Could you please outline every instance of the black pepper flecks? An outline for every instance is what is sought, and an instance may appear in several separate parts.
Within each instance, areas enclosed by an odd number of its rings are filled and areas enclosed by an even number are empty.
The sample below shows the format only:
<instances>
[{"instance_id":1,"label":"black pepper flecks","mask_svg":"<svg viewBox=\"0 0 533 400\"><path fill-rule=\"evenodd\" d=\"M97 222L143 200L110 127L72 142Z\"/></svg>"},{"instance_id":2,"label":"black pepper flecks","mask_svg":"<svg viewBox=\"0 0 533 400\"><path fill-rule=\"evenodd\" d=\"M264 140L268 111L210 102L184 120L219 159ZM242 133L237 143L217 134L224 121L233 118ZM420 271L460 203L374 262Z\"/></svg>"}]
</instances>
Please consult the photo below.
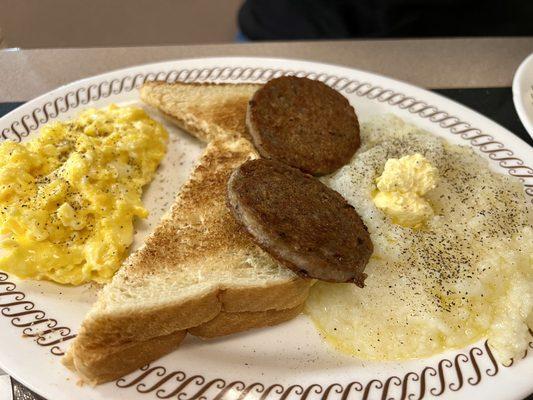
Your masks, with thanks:
<instances>
[{"instance_id":1,"label":"black pepper flecks","mask_svg":"<svg viewBox=\"0 0 533 400\"><path fill-rule=\"evenodd\" d=\"M511 182L508 177L491 172L483 161L469 149L450 145L441 140L426 140L427 136L414 132L392 136L385 131L373 130L370 141L364 142L354 165L346 175L341 172L322 179L344 195L360 213L369 227L374 242L386 247L387 240L391 237L400 243L393 243L391 249L399 249L400 253L398 257L383 258L383 253L390 252L384 247L380 253L380 259L374 266L367 282L373 279L379 284L381 271L387 275L391 270L397 278L385 286L390 296L413 309L404 322L398 320L391 309L391 316L387 321L395 325L410 325L409 318L426 315L447 314L453 319L460 309L471 309L473 302L483 303L484 293L472 293L471 287L484 287L479 285L480 275L489 272L490 265L481 264L487 252L496 252L501 243L510 243L512 237L518 237L525 228L530 226L530 215L521 186ZM436 189L429 193L427 197L437 216L420 231L379 223L388 219L381 213L368 213L363 202L370 202L375 179L381 175L386 159L396 158L420 152L439 170L440 181ZM476 311L471 316L479 316ZM351 196L350 191L357 192Z\"/></svg>"}]
</instances>

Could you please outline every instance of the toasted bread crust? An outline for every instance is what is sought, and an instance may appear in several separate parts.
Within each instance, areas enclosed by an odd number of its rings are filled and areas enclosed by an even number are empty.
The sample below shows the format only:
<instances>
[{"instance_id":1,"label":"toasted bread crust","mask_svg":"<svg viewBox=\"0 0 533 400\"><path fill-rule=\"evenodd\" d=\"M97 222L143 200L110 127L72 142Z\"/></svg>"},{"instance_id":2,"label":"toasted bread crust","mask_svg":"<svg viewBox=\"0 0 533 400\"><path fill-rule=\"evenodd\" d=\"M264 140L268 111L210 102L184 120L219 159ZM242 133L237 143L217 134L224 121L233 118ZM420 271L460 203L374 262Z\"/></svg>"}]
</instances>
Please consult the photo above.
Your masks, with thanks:
<instances>
[{"instance_id":1,"label":"toasted bread crust","mask_svg":"<svg viewBox=\"0 0 533 400\"><path fill-rule=\"evenodd\" d=\"M121 346L105 346L97 348L84 348L78 342L62 360L64 365L81 375L85 381L91 384L97 384L117 379L177 348L186 335L186 331L177 331L167 335L159 336L143 341L132 342ZM292 319L302 311L304 303L282 310L272 310L253 312L232 313L222 311L213 319L188 331L193 335L203 338L212 338L236 333L251 329L275 325Z\"/></svg>"},{"instance_id":2,"label":"toasted bread crust","mask_svg":"<svg viewBox=\"0 0 533 400\"><path fill-rule=\"evenodd\" d=\"M108 346L97 348L85 348L79 340L75 344L69 351L62 361L65 366L76 372L82 377L83 381L94 385L114 380L123 376L177 348L186 335L186 331L178 331L170 334L153 338L143 342L134 342L120 346Z\"/></svg>"},{"instance_id":3,"label":"toasted bread crust","mask_svg":"<svg viewBox=\"0 0 533 400\"><path fill-rule=\"evenodd\" d=\"M288 282L281 282L262 287L248 288L233 288L221 291L218 296L222 304L223 311L230 312L256 312L268 310L284 310L295 307L304 302L308 296L310 287L313 285L314 281L310 279L304 279L296 277Z\"/></svg>"},{"instance_id":4,"label":"toasted bread crust","mask_svg":"<svg viewBox=\"0 0 533 400\"><path fill-rule=\"evenodd\" d=\"M304 302L294 307L281 310L271 310L251 312L221 312L213 319L203 324L188 330L190 334L203 338L213 338L231 334L247 330L275 325L289 320L300 314L304 306Z\"/></svg>"},{"instance_id":5,"label":"toasted bread crust","mask_svg":"<svg viewBox=\"0 0 533 400\"><path fill-rule=\"evenodd\" d=\"M262 287L255 286L230 288L212 287L203 295L196 294L191 300L152 309L142 309L134 313L128 312L85 319L74 343L82 343L86 349L113 346L118 346L135 341L145 341L151 338L202 325L214 319L222 312L255 312L284 310L296 307L304 302L307 298L312 280L295 278L287 281Z\"/></svg>"},{"instance_id":6,"label":"toasted bread crust","mask_svg":"<svg viewBox=\"0 0 533 400\"><path fill-rule=\"evenodd\" d=\"M185 330L190 327L202 324L216 317L222 309L222 305L218 298L216 290L209 290L201 295L197 295L186 301L177 303L171 303L165 306L151 309L141 309L134 313L130 312L106 314L102 314L85 319L73 345L81 343L85 349L104 348L123 345L133 342L142 342L155 337L167 335L180 330Z\"/></svg>"}]
</instances>

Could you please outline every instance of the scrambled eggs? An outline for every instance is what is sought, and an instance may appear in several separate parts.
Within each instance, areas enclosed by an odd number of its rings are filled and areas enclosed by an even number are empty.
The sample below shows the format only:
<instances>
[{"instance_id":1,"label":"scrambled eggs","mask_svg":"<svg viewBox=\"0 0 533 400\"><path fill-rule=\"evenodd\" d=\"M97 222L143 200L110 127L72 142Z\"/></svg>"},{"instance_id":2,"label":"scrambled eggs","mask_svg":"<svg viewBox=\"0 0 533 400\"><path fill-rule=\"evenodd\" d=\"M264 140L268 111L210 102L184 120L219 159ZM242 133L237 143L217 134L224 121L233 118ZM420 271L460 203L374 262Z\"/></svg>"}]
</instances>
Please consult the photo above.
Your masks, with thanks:
<instances>
[{"instance_id":1,"label":"scrambled eggs","mask_svg":"<svg viewBox=\"0 0 533 400\"><path fill-rule=\"evenodd\" d=\"M525 197L523 186L517 179L491 172L486 162L469 148L450 144L395 117L382 117L361 125L362 145L351 162L323 181L341 194L358 212L368 228L375 250L364 272L368 274L363 290L352 284L337 284L318 282L313 286L306 304L306 311L329 343L342 351L364 359L385 360L427 357L451 348L460 348L485 337L499 361L507 361L512 357L522 356L532 338L527 327L533 327L533 212ZM439 185L424 194L436 213L425 222L424 229L409 229L396 224L376 207L372 197L376 181L388 159L416 153L423 155L439 172Z\"/></svg>"},{"instance_id":2,"label":"scrambled eggs","mask_svg":"<svg viewBox=\"0 0 533 400\"><path fill-rule=\"evenodd\" d=\"M394 223L407 227L417 228L433 215L433 211L428 201L423 197L426 193L435 188L438 180L438 171L422 154L416 154L404 156L399 159L391 158L385 164L384 170L381 176L376 179L377 190L374 194L373 199L376 206L391 218Z\"/></svg>"},{"instance_id":3,"label":"scrambled eggs","mask_svg":"<svg viewBox=\"0 0 533 400\"><path fill-rule=\"evenodd\" d=\"M106 109L86 109L74 120L49 124L42 128L39 136L27 143L4 142L0 146L0 268L23 278L48 279L61 283L77 285L90 281L107 282L119 267L133 238L133 217L147 217L147 211L141 203L142 189L152 178L166 151L168 135L163 126L153 120L140 108L111 106Z\"/></svg>"}]
</instances>

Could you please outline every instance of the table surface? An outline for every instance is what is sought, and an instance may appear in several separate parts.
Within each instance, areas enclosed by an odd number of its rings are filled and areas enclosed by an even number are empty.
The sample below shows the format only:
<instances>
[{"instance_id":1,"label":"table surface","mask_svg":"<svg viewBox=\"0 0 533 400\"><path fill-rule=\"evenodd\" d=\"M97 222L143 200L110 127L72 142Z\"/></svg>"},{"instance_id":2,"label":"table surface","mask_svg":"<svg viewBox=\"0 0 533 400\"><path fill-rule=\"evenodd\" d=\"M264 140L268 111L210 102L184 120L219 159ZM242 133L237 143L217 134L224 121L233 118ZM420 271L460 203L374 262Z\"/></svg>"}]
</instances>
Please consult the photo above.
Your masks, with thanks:
<instances>
[{"instance_id":1,"label":"table surface","mask_svg":"<svg viewBox=\"0 0 533 400\"><path fill-rule=\"evenodd\" d=\"M411 40L366 40L283 42L188 46L63 49L47 49L12 51L0 51L0 102L11 101L25 101L68 82L111 70L133 65L174 59L216 56L259 56L292 58L331 63L372 71L427 88L509 87L516 69L522 60L533 51L533 37L508 38L428 39Z\"/></svg>"},{"instance_id":2,"label":"table surface","mask_svg":"<svg viewBox=\"0 0 533 400\"><path fill-rule=\"evenodd\" d=\"M188 46L62 49L10 50L0 51L0 104L0 115L19 104L57 87L75 80L111 70L139 64L175 59L223 56L258 56L300 59L337 64L366 70L385 75L436 91L464 103L494 119L528 142L533 143L519 122L512 106L512 95L510 89L515 70L525 57L533 52L533 37L516 37L512 38L482 38L324 41L258 43ZM28 393L16 394L25 388L20 387L15 391L15 399L32 399ZM0 378L10 379L2 373L0 369Z\"/></svg>"}]
</instances>

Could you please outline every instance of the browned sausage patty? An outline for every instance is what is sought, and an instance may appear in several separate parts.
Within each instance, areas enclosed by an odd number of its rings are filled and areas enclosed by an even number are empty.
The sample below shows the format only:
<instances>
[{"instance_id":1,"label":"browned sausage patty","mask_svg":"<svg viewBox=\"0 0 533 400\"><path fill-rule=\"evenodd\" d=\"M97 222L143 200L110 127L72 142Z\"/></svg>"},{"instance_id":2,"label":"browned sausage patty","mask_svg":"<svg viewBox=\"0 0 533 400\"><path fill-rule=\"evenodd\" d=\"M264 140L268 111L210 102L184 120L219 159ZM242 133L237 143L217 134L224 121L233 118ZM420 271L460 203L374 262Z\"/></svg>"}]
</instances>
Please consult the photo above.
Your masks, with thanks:
<instances>
[{"instance_id":1,"label":"browned sausage patty","mask_svg":"<svg viewBox=\"0 0 533 400\"><path fill-rule=\"evenodd\" d=\"M289 77L281 77L270 81L256 92L249 103L246 119L247 128L259 153L266 158L276 159L313 175L321 175L331 173L348 162L360 145L359 126L358 120L353 108L345 97L335 90L323 83L305 78Z\"/></svg>"},{"instance_id":2,"label":"browned sausage patty","mask_svg":"<svg viewBox=\"0 0 533 400\"><path fill-rule=\"evenodd\" d=\"M363 271L374 249L366 227L353 207L338 193L326 186L316 178L275 160L258 159L246 162L232 173L228 182L228 205L236 218L252 236L253 240L279 262L303 276L334 282L353 282L362 287L366 276Z\"/></svg>"}]
</instances>

